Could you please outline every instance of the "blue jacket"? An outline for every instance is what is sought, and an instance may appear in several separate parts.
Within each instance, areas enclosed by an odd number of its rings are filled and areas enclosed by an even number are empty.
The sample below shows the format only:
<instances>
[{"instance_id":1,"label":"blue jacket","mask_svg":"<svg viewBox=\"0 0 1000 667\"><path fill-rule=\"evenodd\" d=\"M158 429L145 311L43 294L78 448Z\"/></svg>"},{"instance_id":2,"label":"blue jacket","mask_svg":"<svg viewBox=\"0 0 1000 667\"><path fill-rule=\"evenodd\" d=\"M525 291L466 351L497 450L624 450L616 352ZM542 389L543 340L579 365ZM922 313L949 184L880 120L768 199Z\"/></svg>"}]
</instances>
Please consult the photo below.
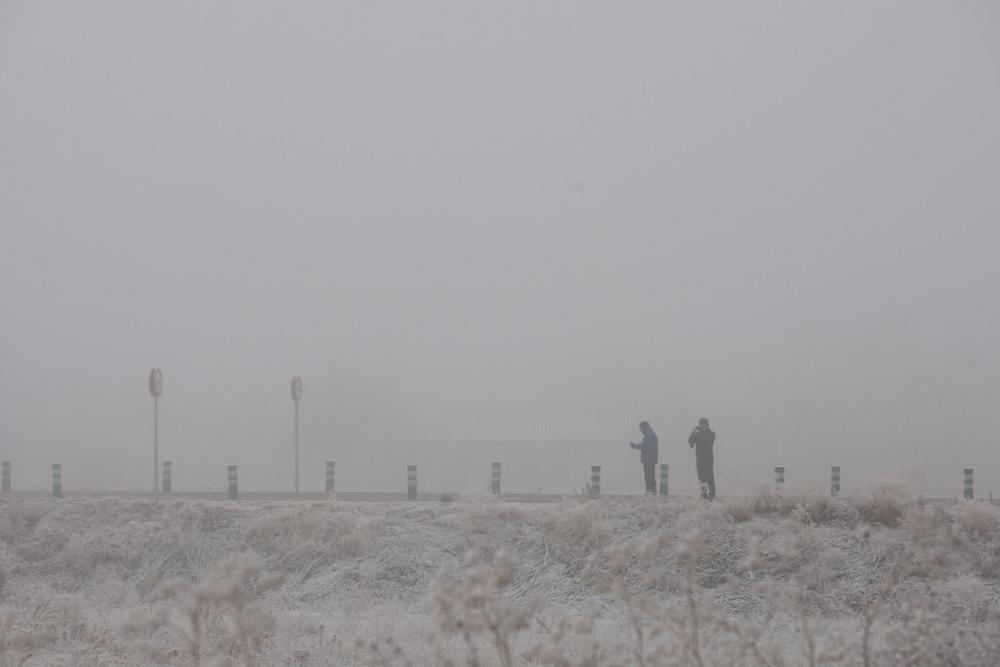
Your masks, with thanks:
<instances>
[{"instance_id":1,"label":"blue jacket","mask_svg":"<svg viewBox=\"0 0 1000 667\"><path fill-rule=\"evenodd\" d=\"M641 454L640 459L641 463L646 464L656 464L658 461L658 438L654 431L650 428L643 438L639 446Z\"/></svg>"}]
</instances>

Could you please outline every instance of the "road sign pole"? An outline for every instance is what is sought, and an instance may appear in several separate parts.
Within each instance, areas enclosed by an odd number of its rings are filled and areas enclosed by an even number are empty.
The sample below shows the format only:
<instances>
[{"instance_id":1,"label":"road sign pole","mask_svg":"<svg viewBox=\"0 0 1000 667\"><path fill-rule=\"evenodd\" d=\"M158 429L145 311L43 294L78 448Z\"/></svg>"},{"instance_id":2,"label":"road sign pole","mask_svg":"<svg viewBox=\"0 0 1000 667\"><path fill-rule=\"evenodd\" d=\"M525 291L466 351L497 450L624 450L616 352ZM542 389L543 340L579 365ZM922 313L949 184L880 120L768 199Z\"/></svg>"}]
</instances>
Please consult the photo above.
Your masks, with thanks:
<instances>
[{"instance_id":1,"label":"road sign pole","mask_svg":"<svg viewBox=\"0 0 1000 667\"><path fill-rule=\"evenodd\" d=\"M303 383L299 376L292 377L291 388L291 395L294 405L294 481L295 493L299 494L299 402L303 393Z\"/></svg>"},{"instance_id":2,"label":"road sign pole","mask_svg":"<svg viewBox=\"0 0 1000 667\"><path fill-rule=\"evenodd\" d=\"M153 452L153 482L154 502L158 502L159 494L159 469L158 446L158 399L162 392L162 374L160 368L153 368L150 372L148 381L150 393L154 400L154 420L153 429L154 433Z\"/></svg>"},{"instance_id":3,"label":"road sign pole","mask_svg":"<svg viewBox=\"0 0 1000 667\"><path fill-rule=\"evenodd\" d=\"M158 448L158 397L154 395L154 462L153 479L154 499L158 501L159 491L159 471Z\"/></svg>"},{"instance_id":4,"label":"road sign pole","mask_svg":"<svg viewBox=\"0 0 1000 667\"><path fill-rule=\"evenodd\" d=\"M295 436L295 459L294 463L295 467L295 493L299 494L299 407L298 400L294 402Z\"/></svg>"}]
</instances>

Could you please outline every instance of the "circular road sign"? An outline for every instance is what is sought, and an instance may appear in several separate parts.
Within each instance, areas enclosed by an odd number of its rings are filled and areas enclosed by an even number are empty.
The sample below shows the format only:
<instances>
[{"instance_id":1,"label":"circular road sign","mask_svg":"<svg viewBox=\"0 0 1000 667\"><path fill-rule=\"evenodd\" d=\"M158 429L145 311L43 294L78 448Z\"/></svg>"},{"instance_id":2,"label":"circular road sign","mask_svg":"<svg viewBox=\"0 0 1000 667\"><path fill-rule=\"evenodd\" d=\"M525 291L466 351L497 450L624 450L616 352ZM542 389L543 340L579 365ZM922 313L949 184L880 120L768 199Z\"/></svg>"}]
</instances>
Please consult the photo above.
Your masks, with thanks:
<instances>
[{"instance_id":1,"label":"circular road sign","mask_svg":"<svg viewBox=\"0 0 1000 667\"><path fill-rule=\"evenodd\" d=\"M149 388L150 392L153 397L159 397L162 392L162 374L160 368L153 368L149 375Z\"/></svg>"},{"instance_id":2,"label":"circular road sign","mask_svg":"<svg viewBox=\"0 0 1000 667\"><path fill-rule=\"evenodd\" d=\"M291 389L291 394L293 401L298 401L301 399L303 392L303 384L301 378L297 376L292 378Z\"/></svg>"}]
</instances>

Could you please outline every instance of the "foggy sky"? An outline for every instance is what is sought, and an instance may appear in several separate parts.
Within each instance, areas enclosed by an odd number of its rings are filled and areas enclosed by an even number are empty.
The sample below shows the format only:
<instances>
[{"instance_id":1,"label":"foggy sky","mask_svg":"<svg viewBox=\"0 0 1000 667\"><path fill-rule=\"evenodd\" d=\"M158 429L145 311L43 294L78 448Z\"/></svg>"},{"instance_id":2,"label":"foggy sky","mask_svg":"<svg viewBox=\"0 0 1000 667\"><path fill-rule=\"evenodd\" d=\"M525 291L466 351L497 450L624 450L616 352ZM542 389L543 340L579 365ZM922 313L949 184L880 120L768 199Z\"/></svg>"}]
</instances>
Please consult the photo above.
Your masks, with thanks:
<instances>
[{"instance_id":1,"label":"foggy sky","mask_svg":"<svg viewBox=\"0 0 1000 667\"><path fill-rule=\"evenodd\" d=\"M488 480L488 460L503 459L507 486L566 492L585 482L591 462L607 466L610 490L640 490L636 423L651 420L681 491L693 489L694 461L684 439L699 417L710 417L720 436L715 454L722 478L770 479L772 465L785 464L788 478L824 478L830 464L843 465L845 480L926 472L933 492L959 494L962 466L976 466L977 492L1000 491L1000 266L1000 10L990 2L493 2L185 2L0 2L0 458L14 460L16 486L46 486L51 462L63 462L66 487L145 488L151 484L152 403L144 382L151 366L164 369L160 457L173 460L179 488L222 487L226 463L238 463L247 489L291 486L291 376L302 375L303 487L320 489L322 460L337 459L340 488L403 489L406 462L422 464L424 490L477 488Z\"/></svg>"}]
</instances>

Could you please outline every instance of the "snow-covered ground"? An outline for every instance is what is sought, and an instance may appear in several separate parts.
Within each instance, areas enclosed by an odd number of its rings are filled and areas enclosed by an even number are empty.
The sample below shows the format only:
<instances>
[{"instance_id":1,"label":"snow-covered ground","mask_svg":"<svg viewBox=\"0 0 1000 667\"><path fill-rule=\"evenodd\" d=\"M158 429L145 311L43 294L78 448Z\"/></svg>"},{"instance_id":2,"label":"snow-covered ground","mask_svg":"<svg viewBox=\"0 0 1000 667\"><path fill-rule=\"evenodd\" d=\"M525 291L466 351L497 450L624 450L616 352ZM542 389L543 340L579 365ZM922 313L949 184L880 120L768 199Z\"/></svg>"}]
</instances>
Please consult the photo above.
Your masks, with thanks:
<instances>
[{"instance_id":1,"label":"snow-covered ground","mask_svg":"<svg viewBox=\"0 0 1000 667\"><path fill-rule=\"evenodd\" d=\"M946 509L912 506L894 490L874 490L861 499L835 501L801 491L762 489L752 495L709 505L685 498L574 499L552 504L518 504L482 498L416 503L222 501L11 498L0 499L0 665L237 664L278 665L634 665L888 665L995 665L1000 646L1000 508L969 502Z\"/></svg>"}]
</instances>

